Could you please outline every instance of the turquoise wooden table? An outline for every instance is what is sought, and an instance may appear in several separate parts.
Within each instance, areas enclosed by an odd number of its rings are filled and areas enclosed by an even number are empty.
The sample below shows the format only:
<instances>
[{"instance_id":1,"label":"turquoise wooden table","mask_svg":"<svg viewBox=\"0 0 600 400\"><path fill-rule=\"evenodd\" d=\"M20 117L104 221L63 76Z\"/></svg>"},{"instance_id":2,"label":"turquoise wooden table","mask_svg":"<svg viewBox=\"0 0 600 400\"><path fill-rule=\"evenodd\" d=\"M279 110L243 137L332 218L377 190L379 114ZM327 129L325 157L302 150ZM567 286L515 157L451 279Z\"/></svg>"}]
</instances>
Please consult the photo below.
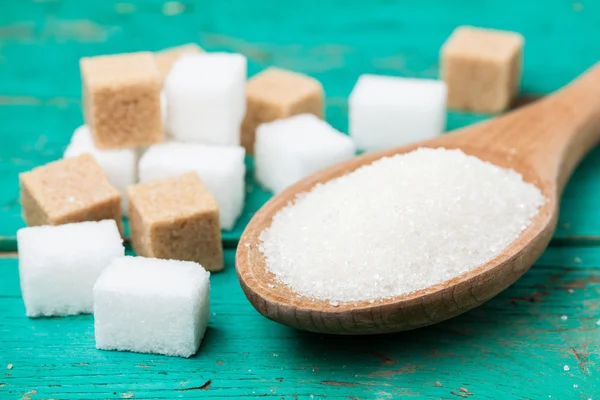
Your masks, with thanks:
<instances>
[{"instance_id":1,"label":"turquoise wooden table","mask_svg":"<svg viewBox=\"0 0 600 400\"><path fill-rule=\"evenodd\" d=\"M437 77L439 48L456 24L468 24L520 31L526 38L522 101L556 90L600 58L600 3L595 1L548 0L541 2L506 0L479 1L305 0L301 2L228 0L185 1L97 0L7 0L0 3L0 252L0 386L0 399L85 398L207 398L346 399L437 398L510 399L600 399L600 148L590 154L573 176L562 199L559 226L550 247L532 269L513 286L485 305L450 321L416 331L376 337L332 337L295 331L262 318L247 302L237 282L233 263L236 239L253 212L270 196L248 180L249 200L239 225L225 236L227 270L212 277L211 316L208 333L197 356L186 359L95 350L92 316L32 320L25 317L19 286L15 234L23 224L20 215L17 174L60 157L73 130L82 123L78 63L79 57L108 53L158 49L193 41L209 50L239 51L248 57L250 75L272 64L307 73L321 80L327 93L327 118L336 128L347 131L347 97L360 72L419 77ZM489 116L449 113L448 129L467 125Z\"/></svg>"}]
</instances>

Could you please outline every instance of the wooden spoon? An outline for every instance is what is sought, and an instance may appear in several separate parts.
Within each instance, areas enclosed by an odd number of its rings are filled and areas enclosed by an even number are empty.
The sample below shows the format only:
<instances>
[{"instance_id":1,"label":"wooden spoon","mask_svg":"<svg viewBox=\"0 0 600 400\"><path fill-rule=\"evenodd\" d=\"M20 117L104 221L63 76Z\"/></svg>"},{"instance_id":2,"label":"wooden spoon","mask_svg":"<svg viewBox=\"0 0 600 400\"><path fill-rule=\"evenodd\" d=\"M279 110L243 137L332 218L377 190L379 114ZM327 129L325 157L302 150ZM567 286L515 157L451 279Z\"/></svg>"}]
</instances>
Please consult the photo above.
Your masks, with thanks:
<instances>
[{"instance_id":1,"label":"wooden spoon","mask_svg":"<svg viewBox=\"0 0 600 400\"><path fill-rule=\"evenodd\" d=\"M298 329L335 334L369 334L393 332L412 329L443 321L476 307L496 295L514 282L527 271L541 254L551 239L557 220L560 195L568 178L581 159L600 139L600 62L575 81L554 94L503 116L456 131L438 138L394 149L366 154L318 172L295 184L273 198L255 215L243 233L237 250L236 263L238 277L245 294L256 309L267 318ZM367 301L333 306L326 301L300 297L286 286L275 281L274 275L267 270L264 257L258 249L260 233L271 224L272 217L300 193L308 191L315 185L341 176L381 158L411 151L421 147L458 149L499 166L514 169L523 175L524 180L537 186L547 199L532 223L516 240L494 259L455 278L422 290L371 304Z\"/></svg>"}]
</instances>

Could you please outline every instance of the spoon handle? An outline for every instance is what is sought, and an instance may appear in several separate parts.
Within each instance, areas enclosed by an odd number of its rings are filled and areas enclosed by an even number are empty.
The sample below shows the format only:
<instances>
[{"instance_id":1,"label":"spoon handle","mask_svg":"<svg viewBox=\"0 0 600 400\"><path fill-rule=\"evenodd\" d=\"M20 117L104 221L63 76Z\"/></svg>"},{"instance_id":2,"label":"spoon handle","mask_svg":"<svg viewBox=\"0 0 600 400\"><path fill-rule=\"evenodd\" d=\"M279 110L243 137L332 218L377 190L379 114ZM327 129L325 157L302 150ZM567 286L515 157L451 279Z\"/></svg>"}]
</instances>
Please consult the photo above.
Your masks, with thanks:
<instances>
[{"instance_id":1,"label":"spoon handle","mask_svg":"<svg viewBox=\"0 0 600 400\"><path fill-rule=\"evenodd\" d=\"M482 123L474 136L474 130L468 133L470 144L476 141L481 145L502 151L512 157L517 157L528 162L537 172L546 185L555 189L557 194L561 192L567 180L579 162L600 140L600 63L597 63L573 82L551 95L527 106L486 123Z\"/></svg>"}]
</instances>

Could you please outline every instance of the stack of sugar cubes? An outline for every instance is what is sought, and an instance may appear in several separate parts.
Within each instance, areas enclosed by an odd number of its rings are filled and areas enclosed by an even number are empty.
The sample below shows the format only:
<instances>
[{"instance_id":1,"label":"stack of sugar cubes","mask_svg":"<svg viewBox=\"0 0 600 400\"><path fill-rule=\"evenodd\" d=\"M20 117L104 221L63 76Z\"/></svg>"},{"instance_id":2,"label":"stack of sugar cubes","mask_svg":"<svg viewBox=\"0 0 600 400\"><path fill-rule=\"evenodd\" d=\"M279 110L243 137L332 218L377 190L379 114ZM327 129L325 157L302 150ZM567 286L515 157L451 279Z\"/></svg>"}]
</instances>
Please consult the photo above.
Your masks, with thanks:
<instances>
[{"instance_id":1,"label":"stack of sugar cubes","mask_svg":"<svg viewBox=\"0 0 600 400\"><path fill-rule=\"evenodd\" d=\"M231 230L242 211L244 196L244 151L240 144L240 127L245 114L246 58L239 54L203 52L197 45L186 45L153 54L149 53L120 54L81 59L81 70L84 87L85 125L77 129L65 153L65 158L86 153L91 153L108 176L110 182L123 194L123 214L130 214L126 199L126 188L137 182L174 177L190 171L196 172L202 183L215 198L219 207L219 223L222 229ZM202 156L207 153L216 154L209 159Z\"/></svg>"},{"instance_id":2,"label":"stack of sugar cubes","mask_svg":"<svg viewBox=\"0 0 600 400\"><path fill-rule=\"evenodd\" d=\"M39 226L23 228L18 233L20 283L27 317L64 316L93 312L96 343L96 348L108 350L121 350L189 357L197 352L207 327L209 312L210 273L194 262L135 257L126 257L119 230L114 220L72 223L56 226Z\"/></svg>"},{"instance_id":3,"label":"stack of sugar cubes","mask_svg":"<svg viewBox=\"0 0 600 400\"><path fill-rule=\"evenodd\" d=\"M209 271L223 270L221 230L232 230L243 210L245 195L245 149L240 145L242 124L246 115L246 58L238 53L206 53L196 45L190 44L154 53L143 52L83 58L80 62L83 90L84 117L86 124L76 129L62 159L21 175L23 217L28 226L51 225L108 219L114 219L123 233L122 216L128 216L131 239L135 252L141 256L199 262Z\"/></svg>"},{"instance_id":4,"label":"stack of sugar cubes","mask_svg":"<svg viewBox=\"0 0 600 400\"><path fill-rule=\"evenodd\" d=\"M223 269L221 229L232 229L244 206L244 154L254 155L256 180L267 189L278 193L313 172L353 157L357 150L382 150L439 136L445 129L446 98L453 108L490 112L504 111L518 92L523 37L516 34L460 26L441 49L443 81L370 75L360 76L349 98L349 137L323 121L324 92L320 82L306 75L271 67L246 81L246 59L240 54L205 53L196 45L186 45L153 54L148 52L94 57L81 60L86 125L76 129L63 159L20 175L23 217L29 227L18 231L20 280L27 315L31 317L94 313L97 348L146 352L188 357L196 353L206 330L209 313L209 273ZM124 257L121 214L129 215L131 240L138 257Z\"/></svg>"},{"instance_id":5,"label":"stack of sugar cubes","mask_svg":"<svg viewBox=\"0 0 600 400\"><path fill-rule=\"evenodd\" d=\"M209 315L209 271L221 271L224 265L220 228L231 230L241 212L244 201L245 150L239 145L241 124L245 116L246 58L238 54L204 53L196 46L188 45L154 54L147 52L93 57L81 59L85 125L76 129L62 159L20 175L23 216L28 226L17 233L21 285L27 316L34 317L94 313L96 346L101 349L126 350L189 357L197 351L206 329ZM138 257L124 257L122 214L128 215L132 243Z\"/></svg>"},{"instance_id":6,"label":"stack of sugar cubes","mask_svg":"<svg viewBox=\"0 0 600 400\"><path fill-rule=\"evenodd\" d=\"M76 129L62 159L20 175L23 218L28 226L51 225L113 219L123 234L122 215L128 215L131 240L135 251L140 256L198 262L212 272L224 269L220 229L231 230L243 209L245 192L245 151L240 145L240 131L245 112L246 58L239 54L205 53L197 45L186 45L156 53L143 52L83 58L80 62L83 90L84 117L86 124Z\"/></svg>"}]
</instances>

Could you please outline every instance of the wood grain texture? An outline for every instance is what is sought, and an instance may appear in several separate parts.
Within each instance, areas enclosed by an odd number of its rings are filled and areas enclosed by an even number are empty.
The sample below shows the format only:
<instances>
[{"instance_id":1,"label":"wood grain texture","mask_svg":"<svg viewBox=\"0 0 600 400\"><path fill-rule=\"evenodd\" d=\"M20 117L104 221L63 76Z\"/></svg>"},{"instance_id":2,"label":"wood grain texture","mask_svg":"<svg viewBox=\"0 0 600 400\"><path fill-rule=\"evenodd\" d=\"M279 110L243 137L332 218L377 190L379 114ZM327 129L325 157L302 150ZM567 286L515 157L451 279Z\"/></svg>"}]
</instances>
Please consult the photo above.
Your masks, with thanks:
<instances>
[{"instance_id":1,"label":"wood grain texture","mask_svg":"<svg viewBox=\"0 0 600 400\"><path fill-rule=\"evenodd\" d=\"M94 350L91 316L31 321L24 317L15 260L0 260L0 398L199 398L264 397L278 399L331 399L445 398L595 399L599 391L599 313L600 221L600 148L595 149L575 172L563 194L558 229L552 247L515 285L482 306L449 321L416 331L376 337L340 338L294 331L262 318L245 299L233 271L233 252L226 252L227 270L213 276L212 315L208 334L199 355L189 360ZM439 47L456 25L467 24L520 31L526 38L522 100L554 91L599 59L600 3L591 1L548 0L541 3L512 0L465 1L345 0L282 2L278 0L185 0L169 2L165 0L13 0L0 2L0 237L0 252L17 249L13 234L21 225L16 174L60 157L72 131L81 123L78 59L83 56L135 50L155 50L195 41L207 50L239 51L248 56L250 75L272 64L310 74L323 82L327 95L326 117L337 129L347 130L347 97L360 72L420 77L436 77ZM487 119L487 115L449 113L448 130ZM270 196L254 186L260 205ZM243 213L247 218L255 208Z\"/></svg>"},{"instance_id":2,"label":"wood grain texture","mask_svg":"<svg viewBox=\"0 0 600 400\"><path fill-rule=\"evenodd\" d=\"M198 355L189 359L95 350L93 335L93 317L87 316L31 320L25 317L19 286L16 259L0 259L0 398L47 398L139 398L143 399L261 397L276 399L362 399L470 397L464 389L476 399L554 399L595 398L600 390L600 326L596 324L600 317L600 253L594 248L550 248L527 274L509 289L480 307L451 320L415 331L379 336L347 337L321 335L293 330L263 318L250 306L238 285L233 266L233 250L226 251L226 272L211 276L211 316L208 333Z\"/></svg>"},{"instance_id":3,"label":"wood grain texture","mask_svg":"<svg viewBox=\"0 0 600 400\"><path fill-rule=\"evenodd\" d=\"M17 173L59 158L73 130L82 123L80 99L81 85L77 63L80 57L109 53L160 49L195 41L208 51L221 50L241 52L249 58L249 73L253 75L267 66L274 65L303 72L318 78L324 85L327 96L326 118L337 128L345 131L347 127L347 97L360 72L431 78L438 75L438 49L457 24L468 24L519 31L526 36L523 93L543 94L556 90L598 59L600 41L590 39L600 35L600 4L550 0L541 7L535 3L490 1L479 4L454 4L433 0L414 2L394 0L305 1L302 7L281 4L276 0L261 0L250 4L243 0L224 2L213 0L170 2L155 0L118 0L96 1L62 0L42 1L14 0L1 5L0 22L0 134L3 140L0 155L0 247L15 251L14 233L23 226L18 199ZM600 238L600 209L594 205L600 201L599 150L582 165L564 194L556 237L567 241L590 236ZM270 195L252 185L244 213L236 229L223 235L225 245L234 247L249 217ZM489 117L449 112L447 129L452 130Z\"/></svg>"},{"instance_id":4,"label":"wood grain texture","mask_svg":"<svg viewBox=\"0 0 600 400\"><path fill-rule=\"evenodd\" d=\"M541 254L550 240L557 221L560 195L569 176L585 154L600 141L600 63L572 83L556 93L511 113L424 142L383 151L368 153L317 172L286 189L269 201L252 219L243 233L237 250L236 267L241 285L251 303L265 317L299 329L332 334L367 334L395 332L413 329L439 322L463 313L490 299L518 279ZM280 210L293 202L298 194L308 192L315 186L347 174L378 159L412 151L419 147L458 149L487 162L517 171L523 175L524 180L537 186L546 199L538 214L516 240L495 258L457 277L419 291L375 302L367 301L336 304L299 295L288 286L279 284L267 267L265 258L260 250L262 232L270 226L273 218Z\"/></svg>"}]
</instances>

